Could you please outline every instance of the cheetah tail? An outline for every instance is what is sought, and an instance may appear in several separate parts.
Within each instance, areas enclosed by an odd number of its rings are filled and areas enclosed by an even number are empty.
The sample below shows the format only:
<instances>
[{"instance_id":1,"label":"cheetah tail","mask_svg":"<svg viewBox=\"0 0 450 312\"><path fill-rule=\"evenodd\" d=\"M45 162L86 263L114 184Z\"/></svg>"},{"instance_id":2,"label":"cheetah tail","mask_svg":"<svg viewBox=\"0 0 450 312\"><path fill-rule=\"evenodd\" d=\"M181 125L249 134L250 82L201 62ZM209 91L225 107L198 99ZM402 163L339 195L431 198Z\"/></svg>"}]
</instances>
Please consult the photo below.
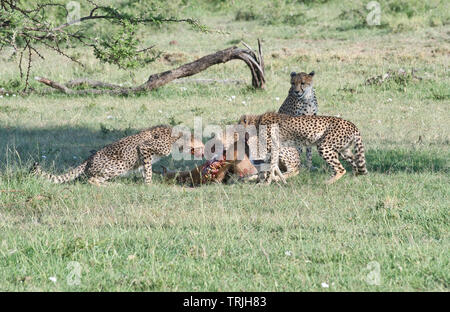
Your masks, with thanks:
<instances>
[{"instance_id":1,"label":"cheetah tail","mask_svg":"<svg viewBox=\"0 0 450 312\"><path fill-rule=\"evenodd\" d=\"M74 168L70 170L66 173L62 175L54 175L43 171L39 163L35 162L30 171L30 173L36 175L41 176L50 181L59 184L68 182L76 179L77 178L84 172L87 165L87 161L81 164L77 167Z\"/></svg>"},{"instance_id":2,"label":"cheetah tail","mask_svg":"<svg viewBox=\"0 0 450 312\"><path fill-rule=\"evenodd\" d=\"M362 175L364 175L368 173L366 166L365 153L364 147L360 133L358 132L355 136L354 140L355 144L355 157L357 169L357 174Z\"/></svg>"}]
</instances>

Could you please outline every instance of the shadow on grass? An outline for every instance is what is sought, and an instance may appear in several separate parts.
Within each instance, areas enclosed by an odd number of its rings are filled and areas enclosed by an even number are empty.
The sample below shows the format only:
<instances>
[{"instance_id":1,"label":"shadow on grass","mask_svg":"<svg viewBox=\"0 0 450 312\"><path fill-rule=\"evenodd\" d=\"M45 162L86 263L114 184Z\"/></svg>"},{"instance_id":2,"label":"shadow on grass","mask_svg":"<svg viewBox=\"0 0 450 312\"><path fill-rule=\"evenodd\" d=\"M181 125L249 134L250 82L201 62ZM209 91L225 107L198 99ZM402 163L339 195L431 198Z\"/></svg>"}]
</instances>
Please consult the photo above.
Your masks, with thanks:
<instances>
[{"instance_id":1,"label":"shadow on grass","mask_svg":"<svg viewBox=\"0 0 450 312\"><path fill-rule=\"evenodd\" d=\"M421 173L425 172L436 173L440 172L445 173L449 173L449 161L450 157L449 153L436 153L435 150L431 151L427 151L425 148L421 149L406 149L402 147L397 149L388 148L384 149L369 149L365 152L367 168L369 172L377 172L387 174L400 172L409 173ZM327 170L329 169L325 162L321 159L317 153L313 149L313 166ZM345 160L339 159L348 172L352 172L351 166ZM305 154L304 151L301 157L303 164L305 161Z\"/></svg>"},{"instance_id":2,"label":"shadow on grass","mask_svg":"<svg viewBox=\"0 0 450 312\"><path fill-rule=\"evenodd\" d=\"M107 129L100 126L96 129L79 127L61 127L37 129L5 128L0 128L0 172L9 167L17 169L29 166L36 161L40 162L45 169L58 172L63 172L79 164L90 155L92 150L97 150L123 137L139 132L139 129ZM418 150L401 148L399 149L370 149L366 151L366 159L369 171L384 173L407 172L448 172L449 167L446 153L438 154L424 149ZM169 156L161 159L154 167L154 171L161 172L161 164L170 168L184 169L202 163L202 161L185 160L175 161ZM314 159L315 165L325 165L315 152Z\"/></svg>"},{"instance_id":3,"label":"shadow on grass","mask_svg":"<svg viewBox=\"0 0 450 312\"><path fill-rule=\"evenodd\" d=\"M439 154L431 151L408 149L400 148L402 149L374 149L366 151L366 159L368 170L377 172L386 173L405 172L409 173L418 172L449 172L448 159L446 153Z\"/></svg>"},{"instance_id":4,"label":"shadow on grass","mask_svg":"<svg viewBox=\"0 0 450 312\"><path fill-rule=\"evenodd\" d=\"M38 129L4 128L0 128L0 172L4 171L8 167L16 170L30 167L33 162L39 162L43 166L44 170L60 173L78 165L91 155L91 151L100 149L106 145L126 136L137 133L143 129L105 129L102 125L97 129L78 127L59 127ZM191 167L203 161L185 160L173 160L171 156L166 156L153 166L155 172L162 172L161 165L171 168L185 169L187 167Z\"/></svg>"}]
</instances>

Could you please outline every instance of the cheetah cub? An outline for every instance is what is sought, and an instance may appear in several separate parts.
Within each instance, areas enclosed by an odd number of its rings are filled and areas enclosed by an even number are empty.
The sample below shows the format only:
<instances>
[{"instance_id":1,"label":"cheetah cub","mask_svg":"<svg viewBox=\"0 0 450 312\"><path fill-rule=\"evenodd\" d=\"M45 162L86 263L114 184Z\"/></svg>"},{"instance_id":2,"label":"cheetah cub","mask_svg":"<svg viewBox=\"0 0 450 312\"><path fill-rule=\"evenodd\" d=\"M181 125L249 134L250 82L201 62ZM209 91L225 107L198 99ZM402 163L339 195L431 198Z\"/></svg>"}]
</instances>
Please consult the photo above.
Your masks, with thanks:
<instances>
[{"instance_id":1,"label":"cheetah cub","mask_svg":"<svg viewBox=\"0 0 450 312\"><path fill-rule=\"evenodd\" d=\"M161 156L168 156L171 152L172 146L180 148L183 140L178 140L184 135L181 133L176 136L172 136L172 128L168 126L163 125L150 128L134 135L128 136L113 143L92 154L89 158L77 167L62 175L54 175L42 171L39 163L35 163L30 172L42 176L55 183L63 183L71 181L79 177L83 174L88 177L88 182L92 184L99 185L114 177L116 177L143 166L144 168L143 175L146 184L151 183L152 177L152 163L157 162ZM198 156L203 156L204 144L191 136L190 144L191 154Z\"/></svg>"},{"instance_id":2,"label":"cheetah cub","mask_svg":"<svg viewBox=\"0 0 450 312\"><path fill-rule=\"evenodd\" d=\"M347 172L339 161L339 155L351 165L356 176L367 174L364 149L360 133L356 126L352 123L337 117L308 115L296 116L269 112L261 115L245 115L241 117L239 123L246 127L255 126L257 133L261 133L261 126L267 126L266 131L267 135L263 138L266 142L267 146L267 155L270 159L270 174L265 181L270 184L272 180L277 179L276 173L285 184L286 182L285 178L282 174L278 166L280 150L285 147L311 146L316 144L319 154L333 170L334 174L326 183L329 184L333 183L342 177ZM250 148L257 148L260 141L256 135L248 139ZM352 152L352 146L355 146L355 156Z\"/></svg>"},{"instance_id":3,"label":"cheetah cub","mask_svg":"<svg viewBox=\"0 0 450 312\"><path fill-rule=\"evenodd\" d=\"M315 73L313 71L308 74L304 72L297 73L293 71L290 75L291 81L291 86L287 97L277 112L294 116L307 115L317 115L318 109L318 105L313 86L313 77ZM291 147L285 147L280 150L280 164L286 169L285 177L293 176L298 174L298 169L301 165L300 158L302 151L302 147L295 148ZM306 148L306 167L312 170L312 149L310 146Z\"/></svg>"}]
</instances>

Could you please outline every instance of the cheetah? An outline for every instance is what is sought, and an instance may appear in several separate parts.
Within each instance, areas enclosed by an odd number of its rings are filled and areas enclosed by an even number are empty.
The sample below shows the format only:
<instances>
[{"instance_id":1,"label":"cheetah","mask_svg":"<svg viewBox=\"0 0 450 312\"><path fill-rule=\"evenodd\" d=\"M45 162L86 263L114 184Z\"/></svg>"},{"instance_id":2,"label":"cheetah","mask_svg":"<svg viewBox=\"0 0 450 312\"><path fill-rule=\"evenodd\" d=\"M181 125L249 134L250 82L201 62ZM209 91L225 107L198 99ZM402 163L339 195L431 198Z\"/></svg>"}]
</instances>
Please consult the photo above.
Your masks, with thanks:
<instances>
[{"instance_id":1,"label":"cheetah","mask_svg":"<svg viewBox=\"0 0 450 312\"><path fill-rule=\"evenodd\" d=\"M280 149L287 146L296 147L303 145L308 146L316 145L318 150L319 154L332 169L334 174L326 183L331 184L337 181L347 172L339 161L339 155L351 165L355 175L364 175L368 173L366 166L364 147L360 133L356 126L352 123L338 117L309 115L295 116L270 112L260 115L245 115L241 117L239 123L245 127L255 126L259 134L262 126L266 126L267 134L265 138L267 143L267 155L270 159L270 174L266 179L266 183L270 184L272 180L277 180L276 173L285 184L286 182L285 177L282 175L278 165L280 152ZM251 148L256 148L260 140L253 135L248 141ZM355 156L352 152L352 146L355 146Z\"/></svg>"},{"instance_id":2,"label":"cheetah","mask_svg":"<svg viewBox=\"0 0 450 312\"><path fill-rule=\"evenodd\" d=\"M305 115L317 115L318 111L318 106L314 88L313 87L313 76L315 75L314 70L308 74L304 72L297 73L293 71L290 75L291 81L291 87L287 97L277 112L294 116ZM295 148L293 147L285 147L280 150L280 164L286 172L284 177L293 176L298 174L298 169L301 165L300 156L302 152L302 147ZM310 169L314 169L312 166L312 151L311 147L306 147L306 167Z\"/></svg>"},{"instance_id":3,"label":"cheetah","mask_svg":"<svg viewBox=\"0 0 450 312\"><path fill-rule=\"evenodd\" d=\"M162 125L153 127L130 136L125 137L92 153L82 164L66 173L61 175L53 175L43 171L38 163L33 164L31 171L34 174L42 176L54 183L65 183L74 180L83 174L88 178L88 182L95 185L101 185L111 178L116 177L143 166L143 176L146 184L150 184L152 179L152 164L159 160L160 157L170 155L172 146L180 148L184 140L178 140L184 135L181 133L176 136L172 136L172 127ZM190 142L191 154L198 156L203 156L204 144L191 136Z\"/></svg>"}]
</instances>

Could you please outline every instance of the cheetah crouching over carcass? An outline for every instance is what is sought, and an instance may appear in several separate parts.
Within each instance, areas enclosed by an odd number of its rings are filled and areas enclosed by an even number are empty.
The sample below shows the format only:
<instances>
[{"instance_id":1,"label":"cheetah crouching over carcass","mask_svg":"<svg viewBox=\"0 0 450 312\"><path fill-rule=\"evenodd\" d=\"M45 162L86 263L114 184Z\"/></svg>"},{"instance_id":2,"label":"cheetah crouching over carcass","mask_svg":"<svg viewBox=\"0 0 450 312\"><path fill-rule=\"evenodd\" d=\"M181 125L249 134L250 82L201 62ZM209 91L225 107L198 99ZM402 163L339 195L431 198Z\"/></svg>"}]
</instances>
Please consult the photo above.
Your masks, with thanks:
<instances>
[{"instance_id":1,"label":"cheetah crouching over carcass","mask_svg":"<svg viewBox=\"0 0 450 312\"><path fill-rule=\"evenodd\" d=\"M351 165L356 176L367 174L364 148L359 130L353 123L337 117L327 116L306 115L300 116L293 116L277 113L270 112L260 115L245 115L241 117L239 123L245 127L256 126L256 133L260 133L262 125L266 127L265 143L267 144L267 155L270 159L270 175L266 178L266 182L270 184L272 180L276 179L276 173L285 184L285 178L282 174L278 166L280 151L281 148L289 146L294 147L316 145L320 156L324 159L334 172L333 176L325 183L329 184L333 183L342 177L347 172L339 160L339 155ZM261 143L257 136L253 136L248 139L248 143L250 147L260 150L257 145ZM353 146L355 147L355 155L352 151Z\"/></svg>"},{"instance_id":2,"label":"cheetah crouching over carcass","mask_svg":"<svg viewBox=\"0 0 450 312\"><path fill-rule=\"evenodd\" d=\"M172 137L172 128L164 125L160 125L151 128L121 139L109 145L94 153L85 161L77 167L62 175L55 175L42 171L39 163L35 163L31 172L55 183L65 183L74 180L82 175L87 177L90 184L101 185L111 178L116 177L143 166L144 168L143 173L144 179L147 184L151 183L152 177L152 164L159 160L159 158L170 154L173 146L181 148L184 142L182 132ZM204 149L203 143L191 136L190 142L188 142L191 154L202 157Z\"/></svg>"}]
</instances>

